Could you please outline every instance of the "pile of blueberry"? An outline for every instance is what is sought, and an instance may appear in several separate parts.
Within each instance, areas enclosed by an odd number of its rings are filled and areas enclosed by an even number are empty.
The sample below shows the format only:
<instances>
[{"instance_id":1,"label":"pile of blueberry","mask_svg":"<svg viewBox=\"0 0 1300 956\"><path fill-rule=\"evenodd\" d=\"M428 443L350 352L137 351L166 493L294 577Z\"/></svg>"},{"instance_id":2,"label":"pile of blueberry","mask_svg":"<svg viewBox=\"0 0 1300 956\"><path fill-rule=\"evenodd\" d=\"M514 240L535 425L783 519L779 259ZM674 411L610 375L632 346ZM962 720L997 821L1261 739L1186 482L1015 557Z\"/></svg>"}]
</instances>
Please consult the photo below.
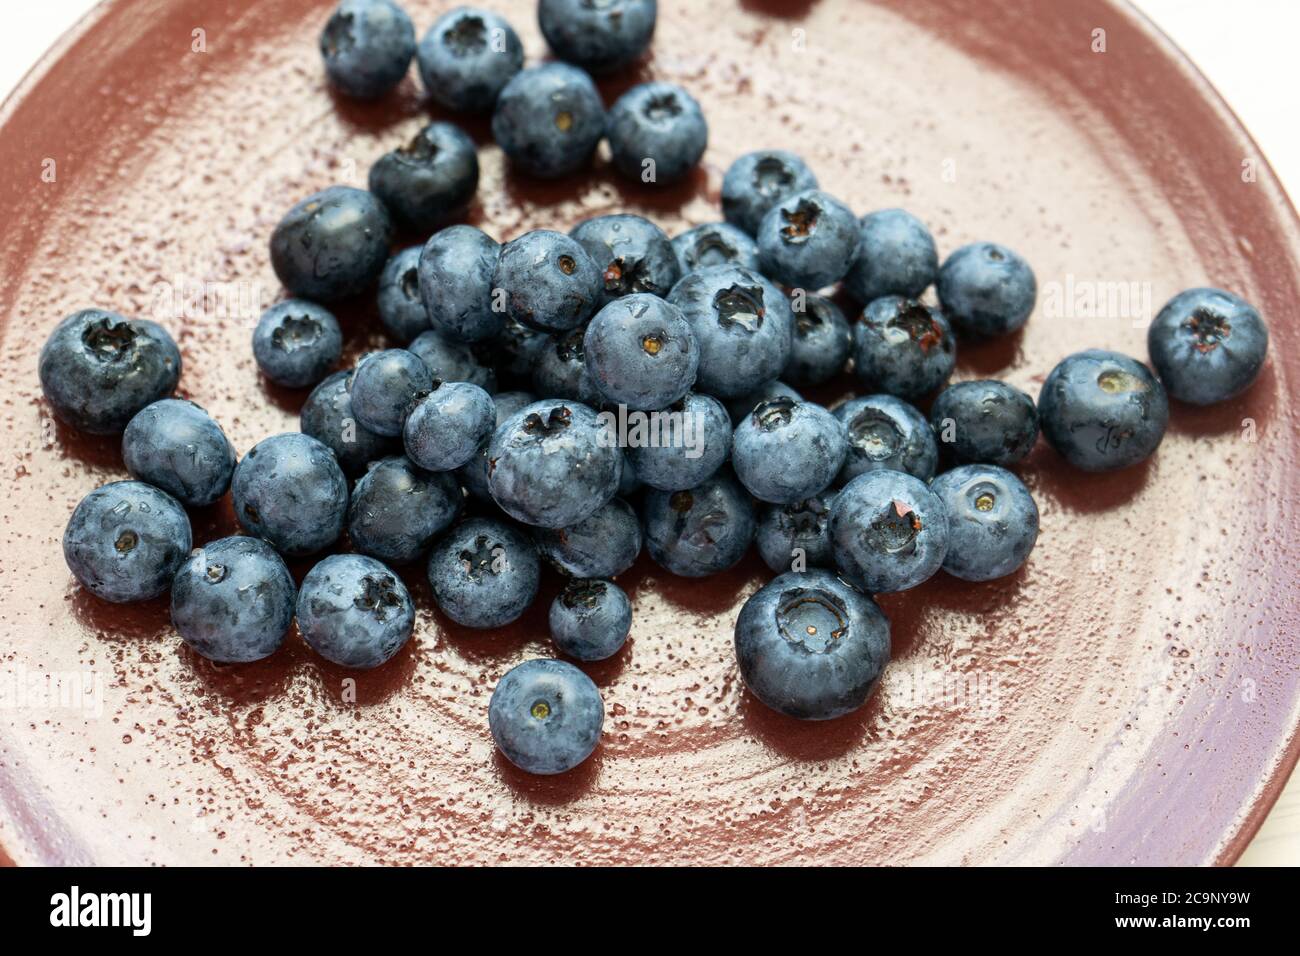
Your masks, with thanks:
<instances>
[{"instance_id":1,"label":"pile of blueberry","mask_svg":"<svg viewBox=\"0 0 1300 956\"><path fill-rule=\"evenodd\" d=\"M1095 349L1067 357L1049 374L1037 400L998 380L949 383L959 341L1014 334L1035 308L1036 277L1020 254L990 242L961 247L941 264L929 230L897 208L855 217L793 153L767 149L740 157L722 181L723 222L700 225L673 239L639 215L602 215L565 232L535 230L503 244L458 219L478 188L476 146L457 126L439 121L373 165L368 191L336 186L294 205L270 237L272 265L291 297L264 313L252 339L257 364L272 383L306 389L300 432L266 437L239 459L219 425L195 404L174 398L182 357L159 325L93 309L65 318L42 349L39 373L48 404L63 421L90 434L120 434L129 479L95 489L73 511L62 544L75 577L100 599L126 603L171 594L172 619L185 643L222 664L260 660L280 648L294 618L306 644L335 664L368 669L387 662L411 636L416 609L394 566L424 560L438 609L465 628L498 628L518 619L536 598L544 560L568 580L548 614L556 649L581 662L617 654L631 631L632 605L615 581L643 551L671 574L700 579L734 567L754 544L777 577L748 599L735 625L735 651L746 686L770 708L801 719L832 719L864 705L890 656L889 624L872 595L914 588L941 570L968 582L1015 573L1037 541L1038 508L1013 472L1042 435L1071 464L1089 472L1131 467L1157 450L1174 399L1202 405L1232 398L1252 384L1265 358L1268 331L1254 308L1229 292L1195 288L1172 299L1149 328L1150 369L1128 356ZM651 186L687 175L703 154L708 134L699 106L682 88L657 82L634 87L606 112L590 76L637 60L654 33L655 0L541 0L539 22L558 61L524 69L520 39L499 15L462 7L444 15L417 46L411 19L390 0L343 0L320 37L328 78L346 96L377 97L398 84L415 57L431 98L456 111L492 111L492 135L522 174L554 178L584 167L605 138L616 170ZM532 773L561 773L586 759L599 740L605 711L597 688L580 669L561 660L529 660L500 680L489 706L490 732L508 759ZM396 345L337 372L343 339L330 305L376 289L383 326ZM229 491L245 534L193 546L186 509L210 505ZM795 391L824 386L851 368L863 394L828 410ZM330 550L345 534L354 552L323 557L296 586L285 562ZM392 254L397 234L432 238ZM644 422L675 425L658 441ZM862 307L851 326L838 302Z\"/></svg>"}]
</instances>

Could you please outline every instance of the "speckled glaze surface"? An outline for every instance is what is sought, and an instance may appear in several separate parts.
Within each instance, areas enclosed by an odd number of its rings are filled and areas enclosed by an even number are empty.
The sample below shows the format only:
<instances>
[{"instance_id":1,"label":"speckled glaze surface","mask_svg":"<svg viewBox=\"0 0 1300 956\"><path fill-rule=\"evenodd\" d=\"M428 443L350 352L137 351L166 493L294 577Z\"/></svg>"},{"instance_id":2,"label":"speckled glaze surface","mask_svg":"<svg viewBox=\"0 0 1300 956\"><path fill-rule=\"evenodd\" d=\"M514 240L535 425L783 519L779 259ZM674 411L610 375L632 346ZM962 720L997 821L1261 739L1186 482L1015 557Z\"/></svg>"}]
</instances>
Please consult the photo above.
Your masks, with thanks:
<instances>
[{"instance_id":1,"label":"speckled glaze surface","mask_svg":"<svg viewBox=\"0 0 1300 956\"><path fill-rule=\"evenodd\" d=\"M263 385L248 346L256 308L236 301L279 294L266 252L272 226L293 201L334 182L362 185L370 163L438 113L422 103L414 71L395 96L369 108L336 100L327 91L315 43L328 0L119 0L107 3L65 39L0 112L0 396L5 455L0 575L0 845L15 863L671 863L1196 863L1234 860L1297 759L1300 434L1292 401L1300 374L1296 217L1262 157L1202 79L1136 15L1105 2L914 0L696 0L664 4L652 59L600 87L608 102L634 81L680 81L701 101L712 127L699 173L652 197L609 173L604 153L592 173L543 185L509 175L480 118L466 124L481 148L482 185L469 217L500 239L610 211L644 211L672 233L715 218L722 170L746 149L780 145L804 153L827 189L859 211L904 204L934 227L942 254L977 238L1004 242L1029 258L1045 294L1023 334L959 352L958 378L1001 376L1032 394L1063 355L1094 345L1146 358L1142 314L1186 286L1220 284L1254 301L1272 325L1272 358L1249 394L1216 409L1175 406L1169 435L1154 461L1124 473L1090 477L1071 471L1041 443L1020 470L1042 509L1042 537L1026 569L1004 581L974 586L945 577L881 601L893 624L893 659L873 700L855 716L803 725L770 712L743 690L732 654L732 625L740 603L770 577L756 557L708 582L674 580L644 560L620 580L634 600L633 637L613 660L584 667L601 688L608 714L604 738L589 762L559 779L530 779L496 755L487 730L487 700L498 678L524 658L550 655L545 618L554 579L524 620L495 634L458 630L436 614L419 571L405 574L419 606L415 638L383 669L355 674L322 663L296 635L267 663L217 668L192 655L170 629L166 601L112 608L76 588L59 555L60 532L77 500L98 484L125 476L115 441L83 438L52 422L37 387L36 352L61 316L90 304L161 320L179 340L186 363L179 390L218 418L241 454L267 434L294 429L301 395ZM1138 282L1137 308L1081 316L1076 290L1098 282ZM382 343L375 308L341 308L349 358ZM531 62L546 54L529 1L491 0L519 29ZM39 700L47 676L91 681L85 710ZM197 542L235 532L228 498L193 515ZM421 0L407 4L422 31L445 4Z\"/></svg>"}]
</instances>

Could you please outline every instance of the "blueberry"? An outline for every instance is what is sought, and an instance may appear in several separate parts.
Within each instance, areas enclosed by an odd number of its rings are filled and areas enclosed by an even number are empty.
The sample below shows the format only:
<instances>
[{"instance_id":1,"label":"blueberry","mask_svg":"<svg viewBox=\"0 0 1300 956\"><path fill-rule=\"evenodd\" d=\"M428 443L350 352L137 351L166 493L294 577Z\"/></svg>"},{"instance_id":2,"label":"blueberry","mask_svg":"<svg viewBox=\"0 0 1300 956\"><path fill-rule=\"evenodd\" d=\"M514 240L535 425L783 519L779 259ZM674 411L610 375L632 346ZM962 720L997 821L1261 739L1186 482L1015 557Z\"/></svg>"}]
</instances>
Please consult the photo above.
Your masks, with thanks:
<instances>
[{"instance_id":1,"label":"blueberry","mask_svg":"<svg viewBox=\"0 0 1300 956\"><path fill-rule=\"evenodd\" d=\"M494 294L503 296L507 316L526 325L548 332L566 331L579 327L593 315L601 300L602 279L596 264L578 242L563 233L536 229L509 242L501 249L492 281Z\"/></svg>"},{"instance_id":2,"label":"blueberry","mask_svg":"<svg viewBox=\"0 0 1300 956\"><path fill-rule=\"evenodd\" d=\"M566 528L589 516L614 497L619 485L622 455L597 414L583 404L546 399L520 410L497 429L489 447L489 489L494 500L510 516L529 525L550 528Z\"/></svg>"},{"instance_id":3,"label":"blueberry","mask_svg":"<svg viewBox=\"0 0 1300 956\"><path fill-rule=\"evenodd\" d=\"M456 471L456 475L471 495L483 501L491 501L488 485L488 465L487 452L491 438L491 431L480 443L473 457ZM517 411L536 402L538 397L528 392L517 391L498 393L492 397L495 415L494 420L494 427L498 427Z\"/></svg>"},{"instance_id":4,"label":"blueberry","mask_svg":"<svg viewBox=\"0 0 1300 956\"><path fill-rule=\"evenodd\" d=\"M296 557L315 553L331 545L341 534L345 523L348 501L347 483L336 459L328 447L305 434L287 433L269 437L255 445L236 466L231 485L236 518L248 532L265 540L283 554Z\"/></svg>"},{"instance_id":5,"label":"blueberry","mask_svg":"<svg viewBox=\"0 0 1300 956\"><path fill-rule=\"evenodd\" d=\"M504 313L493 310L492 279L500 250L499 244L480 229L466 225L455 225L442 230L429 239L419 257L419 289L430 326L444 336L458 341L470 343L491 340L500 334L504 326Z\"/></svg>"},{"instance_id":6,"label":"blueberry","mask_svg":"<svg viewBox=\"0 0 1300 956\"><path fill-rule=\"evenodd\" d=\"M413 631L415 608L406 586L390 568L373 558L354 554L328 556L313 567L303 579L296 605L298 628L304 640L313 650L332 663L349 668L370 669L386 663L407 643Z\"/></svg>"},{"instance_id":7,"label":"blueberry","mask_svg":"<svg viewBox=\"0 0 1300 956\"><path fill-rule=\"evenodd\" d=\"M756 272L736 266L720 266L700 270L683 278L673 289L668 301L679 308L693 329L701 351L696 389L724 399L741 397L776 379L785 367L791 353L794 318L789 303L777 287Z\"/></svg>"},{"instance_id":8,"label":"blueberry","mask_svg":"<svg viewBox=\"0 0 1300 956\"><path fill-rule=\"evenodd\" d=\"M653 295L638 293L619 298L605 306L588 325L584 335L585 362L593 384L606 401L634 410L649 411L662 409L682 398L694 383L699 361L699 350L691 327L676 307Z\"/></svg>"},{"instance_id":9,"label":"blueberry","mask_svg":"<svg viewBox=\"0 0 1300 956\"><path fill-rule=\"evenodd\" d=\"M797 390L783 382L775 380L766 383L753 391L727 402L727 410L734 427L739 424L760 405L770 400L778 398L788 398L795 402L801 402L805 399Z\"/></svg>"},{"instance_id":10,"label":"blueberry","mask_svg":"<svg viewBox=\"0 0 1300 956\"><path fill-rule=\"evenodd\" d=\"M345 474L355 476L364 471L367 464L400 450L400 445L395 439L372 432L357 422L352 411L351 395L348 386L352 371L339 371L328 377L310 393L300 412L300 428L303 433L323 443L332 451Z\"/></svg>"},{"instance_id":11,"label":"blueberry","mask_svg":"<svg viewBox=\"0 0 1300 956\"><path fill-rule=\"evenodd\" d=\"M1149 328L1148 347L1152 363L1171 397L1197 405L1207 405L1226 400L1242 393L1254 382L1263 364L1268 346L1268 331L1258 311L1243 299L1229 292L1211 288L1198 288L1181 292L1163 308Z\"/></svg>"},{"instance_id":12,"label":"blueberry","mask_svg":"<svg viewBox=\"0 0 1300 956\"><path fill-rule=\"evenodd\" d=\"M945 314L913 299L891 296L870 302L853 328L855 371L858 378L869 391L886 393L910 400L919 399L942 387L950 377L956 362L955 340Z\"/></svg>"},{"instance_id":13,"label":"blueberry","mask_svg":"<svg viewBox=\"0 0 1300 956\"><path fill-rule=\"evenodd\" d=\"M646 293L666 297L680 277L679 263L671 242L661 228L643 217L629 214L613 214L585 220L572 229L570 235L582 245L601 271L604 285L604 304L620 296L636 293Z\"/></svg>"},{"instance_id":14,"label":"blueberry","mask_svg":"<svg viewBox=\"0 0 1300 956\"><path fill-rule=\"evenodd\" d=\"M878 470L860 475L843 488L831 507L830 532L835 559L842 574L871 593L902 591L920 584L930 578L943 563L949 544L948 516L941 500L920 480L900 471Z\"/></svg>"},{"instance_id":15,"label":"blueberry","mask_svg":"<svg viewBox=\"0 0 1300 956\"><path fill-rule=\"evenodd\" d=\"M464 213L478 186L479 168L475 144L459 127L447 122L434 122L425 127L405 145L383 155L372 167L369 174L369 190L383 201L398 224L413 231L428 235Z\"/></svg>"},{"instance_id":16,"label":"blueberry","mask_svg":"<svg viewBox=\"0 0 1300 956\"><path fill-rule=\"evenodd\" d=\"M404 249L389 259L379 279L378 306L380 320L387 334L403 346L430 327L429 317L420 292L419 263L422 250L418 245Z\"/></svg>"},{"instance_id":17,"label":"blueberry","mask_svg":"<svg viewBox=\"0 0 1300 956\"><path fill-rule=\"evenodd\" d=\"M996 465L972 464L960 466L937 477L931 484L931 491L942 501L949 518L949 544L942 568L950 574L966 581L989 581L1012 573L1024 564L1036 541L1039 528L1039 513L1031 494L1014 474Z\"/></svg>"},{"instance_id":18,"label":"blueberry","mask_svg":"<svg viewBox=\"0 0 1300 956\"><path fill-rule=\"evenodd\" d=\"M873 600L827 571L782 574L752 596L743 607L735 625L735 652L746 687L765 705L788 716L806 720L828 720L859 710L874 690L890 655L890 622Z\"/></svg>"},{"instance_id":19,"label":"blueberry","mask_svg":"<svg viewBox=\"0 0 1300 956\"><path fill-rule=\"evenodd\" d=\"M495 369L504 380L532 386L537 364L545 351L554 344L551 336L512 320L507 319L500 335L494 344L497 358Z\"/></svg>"},{"instance_id":20,"label":"blueberry","mask_svg":"<svg viewBox=\"0 0 1300 956\"><path fill-rule=\"evenodd\" d=\"M537 659L524 662L506 673L493 691L489 707L489 728L496 745L509 761L526 772L547 775L563 773L577 766L589 757L599 742L604 721L604 707L598 690L589 677L572 665L562 661Z\"/></svg>"},{"instance_id":21,"label":"blueberry","mask_svg":"<svg viewBox=\"0 0 1300 956\"><path fill-rule=\"evenodd\" d=\"M539 24L548 44L557 57L580 66L592 73L606 73L627 65L638 59L650 44L655 28L657 12L657 0L540 0L538 7Z\"/></svg>"},{"instance_id":22,"label":"blueberry","mask_svg":"<svg viewBox=\"0 0 1300 956\"><path fill-rule=\"evenodd\" d=\"M469 383L452 382L440 384L416 406L406 420L403 431L405 448L408 456L418 467L435 472L452 471L468 463L495 428L496 412L492 397L480 387Z\"/></svg>"},{"instance_id":23,"label":"blueberry","mask_svg":"<svg viewBox=\"0 0 1300 956\"><path fill-rule=\"evenodd\" d=\"M1012 250L993 243L977 243L962 247L951 254L940 269L937 285L937 292L944 311L958 330L975 336L988 337L1014 332L1026 323L1034 307L1037 295L1037 284L1032 270L1025 260Z\"/></svg>"},{"instance_id":24,"label":"blueberry","mask_svg":"<svg viewBox=\"0 0 1300 956\"><path fill-rule=\"evenodd\" d=\"M604 133L605 117L603 103L589 75L576 67L561 63L547 63L521 71L506 84L497 101L491 124L493 136L512 163L525 173L542 178L555 178L575 172L587 164Z\"/></svg>"},{"instance_id":25,"label":"blueberry","mask_svg":"<svg viewBox=\"0 0 1300 956\"><path fill-rule=\"evenodd\" d=\"M570 580L563 590L552 602L549 613L549 625L552 638L560 652L582 661L604 660L616 654L623 646L629 634L632 620L631 605L626 593L617 585L606 580Z\"/></svg>"},{"instance_id":26,"label":"blueberry","mask_svg":"<svg viewBox=\"0 0 1300 956\"><path fill-rule=\"evenodd\" d=\"M929 231L919 219L902 209L893 208L876 211L863 216L859 222L860 243L857 257L844 282L846 290L863 305L887 296L896 295L914 299L919 298L938 276L939 266L936 245Z\"/></svg>"},{"instance_id":27,"label":"blueberry","mask_svg":"<svg viewBox=\"0 0 1300 956\"><path fill-rule=\"evenodd\" d=\"M856 258L860 242L858 221L850 208L827 193L814 189L794 194L778 202L764 216L756 233L761 272L785 286L815 290L834 284L845 276Z\"/></svg>"},{"instance_id":28,"label":"blueberry","mask_svg":"<svg viewBox=\"0 0 1300 956\"><path fill-rule=\"evenodd\" d=\"M449 382L467 382L478 386L490 394L496 391L496 376L492 369L480 362L471 347L462 342L456 341L434 330L419 334L408 346L408 350L423 362L434 381Z\"/></svg>"},{"instance_id":29,"label":"blueberry","mask_svg":"<svg viewBox=\"0 0 1300 956\"><path fill-rule=\"evenodd\" d=\"M1045 381L1038 400L1038 416L1043 435L1056 451L1074 466L1089 472L1114 470L1137 464L1152 455L1163 439L1169 416L1168 398L1163 387L1146 366L1126 356L1102 350L1088 350L1067 357L1054 368Z\"/></svg>"},{"instance_id":30,"label":"blueberry","mask_svg":"<svg viewBox=\"0 0 1300 956\"><path fill-rule=\"evenodd\" d=\"M708 142L708 127L698 102L680 86L663 82L651 82L632 87L618 99L608 113L606 134L610 145L613 166L624 176L649 183L670 183L681 179L695 167L704 153Z\"/></svg>"},{"instance_id":31,"label":"blueberry","mask_svg":"<svg viewBox=\"0 0 1300 956\"><path fill-rule=\"evenodd\" d=\"M727 222L700 225L692 228L672 239L672 246L677 255L681 275L712 266L735 265L754 270L758 270L758 252L756 243L747 233Z\"/></svg>"},{"instance_id":32,"label":"blueberry","mask_svg":"<svg viewBox=\"0 0 1300 956\"><path fill-rule=\"evenodd\" d=\"M340 359L343 341L340 326L333 314L319 305L300 299L291 299L277 304L265 311L258 322L253 335L253 353L259 368L270 381L287 388L300 388L314 385L322 380Z\"/></svg>"},{"instance_id":33,"label":"blueberry","mask_svg":"<svg viewBox=\"0 0 1300 956\"><path fill-rule=\"evenodd\" d=\"M428 367L414 352L403 349L390 349L367 355L358 365L349 384L353 409L359 423L373 432L387 436L401 436L406 417L419 401L434 388L434 380Z\"/></svg>"},{"instance_id":34,"label":"blueberry","mask_svg":"<svg viewBox=\"0 0 1300 956\"><path fill-rule=\"evenodd\" d=\"M540 554L561 573L575 578L613 578L629 569L640 554L643 538L639 519L632 507L620 498L615 498L586 518L564 529L537 529L535 536Z\"/></svg>"},{"instance_id":35,"label":"blueberry","mask_svg":"<svg viewBox=\"0 0 1300 956\"><path fill-rule=\"evenodd\" d=\"M162 489L186 506L201 507L212 504L229 489L237 455L222 429L209 414L193 402L166 398L142 409L129 423L123 434L122 453L125 467L133 477Z\"/></svg>"},{"instance_id":36,"label":"blueberry","mask_svg":"<svg viewBox=\"0 0 1300 956\"><path fill-rule=\"evenodd\" d=\"M327 303L357 295L372 285L378 278L387 262L393 230L391 218L383 204L370 192L349 187L335 186L308 197L292 207L273 232L270 245L272 265L281 282L294 296Z\"/></svg>"},{"instance_id":37,"label":"blueberry","mask_svg":"<svg viewBox=\"0 0 1300 956\"><path fill-rule=\"evenodd\" d=\"M840 483L847 483L862 474L878 470L895 470L905 472L926 482L935 474L938 463L938 450L934 435L925 418L916 408L898 398L886 394L852 398L836 407L832 413L846 428L849 448L844 467L839 477Z\"/></svg>"},{"instance_id":38,"label":"blueberry","mask_svg":"<svg viewBox=\"0 0 1300 956\"><path fill-rule=\"evenodd\" d=\"M374 99L396 87L406 75L416 49L414 26L409 16L392 0L342 0L328 21L319 39L319 45L329 82L344 94L359 99Z\"/></svg>"},{"instance_id":39,"label":"blueberry","mask_svg":"<svg viewBox=\"0 0 1300 956\"><path fill-rule=\"evenodd\" d=\"M721 188L721 204L726 221L752 235L756 234L765 215L772 207L788 197L818 187L817 179L799 156L784 150L762 150L741 155L726 171Z\"/></svg>"},{"instance_id":40,"label":"blueberry","mask_svg":"<svg viewBox=\"0 0 1300 956\"><path fill-rule=\"evenodd\" d=\"M808 387L823 384L843 372L852 350L852 335L850 326L842 311L830 299L814 294L807 294L793 302L794 328L791 353L782 375L784 380L797 387Z\"/></svg>"},{"instance_id":41,"label":"blueberry","mask_svg":"<svg viewBox=\"0 0 1300 956\"><path fill-rule=\"evenodd\" d=\"M421 41L417 49L418 64L422 79L432 98L447 109L479 112L491 110L504 86L522 69L524 57L521 41L509 23L497 14L477 8L458 7L439 17Z\"/></svg>"},{"instance_id":42,"label":"blueberry","mask_svg":"<svg viewBox=\"0 0 1300 956\"><path fill-rule=\"evenodd\" d=\"M954 383L940 393L931 407L930 422L934 433L957 463L985 463L1008 466L1024 459L1036 443L1039 431L1038 412L1033 400L1023 392L1001 381L983 380Z\"/></svg>"},{"instance_id":43,"label":"blueberry","mask_svg":"<svg viewBox=\"0 0 1300 956\"><path fill-rule=\"evenodd\" d=\"M195 550L177 571L171 585L171 620L185 643L201 656L218 663L245 663L260 660L273 654L283 644L295 610L296 586L282 558L271 546L258 538L236 536L219 539Z\"/></svg>"},{"instance_id":44,"label":"blueberry","mask_svg":"<svg viewBox=\"0 0 1300 956\"><path fill-rule=\"evenodd\" d=\"M721 471L692 489L674 492L652 490L645 495L644 508L646 549L654 561L675 575L692 578L700 578L730 569L742 559L754 538L755 528L754 506L752 500L729 473Z\"/></svg>"},{"instance_id":45,"label":"blueberry","mask_svg":"<svg viewBox=\"0 0 1300 956\"><path fill-rule=\"evenodd\" d=\"M759 404L738 426L733 439L732 464L738 478L750 493L763 502L793 504L820 493L831 485L844 463L848 445L844 425L822 406L781 397Z\"/></svg>"},{"instance_id":46,"label":"blueberry","mask_svg":"<svg viewBox=\"0 0 1300 956\"><path fill-rule=\"evenodd\" d=\"M455 527L436 543L430 556L427 572L438 607L451 619L462 626L481 629L501 627L518 619L534 600L539 586L540 566L535 545L517 529L501 522L483 518L471 518Z\"/></svg>"},{"instance_id":47,"label":"blueberry","mask_svg":"<svg viewBox=\"0 0 1300 956\"><path fill-rule=\"evenodd\" d=\"M459 485L451 474L424 471L402 456L394 456L375 463L357 483L351 495L348 516L349 537L355 550L389 564L406 564L418 560L461 513L463 496Z\"/></svg>"},{"instance_id":48,"label":"blueberry","mask_svg":"<svg viewBox=\"0 0 1300 956\"><path fill-rule=\"evenodd\" d=\"M591 377L585 358L585 328L578 329L548 337L546 345L537 355L533 369L532 384L535 391L544 396L569 400L596 407L603 402L603 397Z\"/></svg>"},{"instance_id":49,"label":"blueberry","mask_svg":"<svg viewBox=\"0 0 1300 956\"><path fill-rule=\"evenodd\" d=\"M167 590L174 574L192 548L191 526L183 507L169 495L153 486L136 481L118 481L94 489L77 505L65 529L62 542L65 561L77 580L97 597L115 604L154 599Z\"/></svg>"},{"instance_id":50,"label":"blueberry","mask_svg":"<svg viewBox=\"0 0 1300 956\"><path fill-rule=\"evenodd\" d=\"M95 309L81 311L62 320L43 345L39 359L39 375L43 393L57 417L80 431L98 435L119 434L135 414L147 405L171 394L178 382L182 365L180 353L169 333L152 321L128 319L115 313Z\"/></svg>"},{"instance_id":51,"label":"blueberry","mask_svg":"<svg viewBox=\"0 0 1300 956\"><path fill-rule=\"evenodd\" d=\"M643 440L630 444L626 449L626 455L638 478L648 486L663 491L680 491L696 487L715 474L729 458L733 431L731 420L722 404L710 396L691 392L665 410L675 417L665 420L676 432L660 432L660 441Z\"/></svg>"},{"instance_id":52,"label":"blueberry","mask_svg":"<svg viewBox=\"0 0 1300 956\"><path fill-rule=\"evenodd\" d=\"M634 466L624 450L622 457L622 465L617 496L624 498L629 498L642 488L643 483L637 474Z\"/></svg>"},{"instance_id":53,"label":"blueberry","mask_svg":"<svg viewBox=\"0 0 1300 956\"><path fill-rule=\"evenodd\" d=\"M756 532L756 544L760 555L769 568L778 573L794 570L804 571L808 568L836 568L829 530L830 509L837 493L827 491L799 502L786 505L768 504L761 509Z\"/></svg>"}]
</instances>

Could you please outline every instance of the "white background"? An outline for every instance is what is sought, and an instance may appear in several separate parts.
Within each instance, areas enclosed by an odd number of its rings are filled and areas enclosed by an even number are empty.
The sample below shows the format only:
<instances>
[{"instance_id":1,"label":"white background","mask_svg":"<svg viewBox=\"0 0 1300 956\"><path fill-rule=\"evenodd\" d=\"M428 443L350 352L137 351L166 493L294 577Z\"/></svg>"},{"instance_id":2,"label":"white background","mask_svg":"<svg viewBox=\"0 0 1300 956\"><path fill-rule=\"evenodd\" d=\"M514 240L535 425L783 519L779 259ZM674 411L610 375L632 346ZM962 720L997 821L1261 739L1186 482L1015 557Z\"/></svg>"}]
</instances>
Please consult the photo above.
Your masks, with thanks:
<instances>
[{"instance_id":1,"label":"white background","mask_svg":"<svg viewBox=\"0 0 1300 956\"><path fill-rule=\"evenodd\" d=\"M1189 54L1238 114L1293 195L1300 195L1300 126L1295 117L1295 93L1300 77L1294 40L1300 30L1300 1L1288 0L1134 0L1136 4ZM25 0L4 5L5 30L0 35L0 96L8 95L38 58L75 20L95 5L96 0ZM1300 865L1300 777L1296 775L1242 859L1243 865ZM1071 0L1039 0L1044 3L1065 3Z\"/></svg>"}]
</instances>

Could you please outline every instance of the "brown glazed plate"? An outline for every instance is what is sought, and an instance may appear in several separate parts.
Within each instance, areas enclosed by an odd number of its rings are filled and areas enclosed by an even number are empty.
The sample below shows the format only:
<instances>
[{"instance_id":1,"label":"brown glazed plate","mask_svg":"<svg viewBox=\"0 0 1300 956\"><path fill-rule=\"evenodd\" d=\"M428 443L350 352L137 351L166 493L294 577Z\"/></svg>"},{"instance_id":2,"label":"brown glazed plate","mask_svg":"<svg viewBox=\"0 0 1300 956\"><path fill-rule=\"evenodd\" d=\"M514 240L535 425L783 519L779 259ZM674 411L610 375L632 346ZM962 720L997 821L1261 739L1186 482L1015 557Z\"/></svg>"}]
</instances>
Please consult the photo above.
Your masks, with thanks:
<instances>
[{"instance_id":1,"label":"brown glazed plate","mask_svg":"<svg viewBox=\"0 0 1300 956\"><path fill-rule=\"evenodd\" d=\"M999 240L1025 253L1040 278L1040 305L1021 336L960 351L958 377L1002 377L1034 394L1059 358L1090 346L1146 357L1144 324L1176 290L1207 283L1254 300L1272 325L1271 361L1247 396L1210 410L1176 406L1166 442L1146 465L1102 477L1072 472L1041 443L1021 470L1042 509L1042 538L1027 567L1011 578L977 587L946 577L881 601L893 624L893 660L874 699L853 717L806 725L773 714L745 692L732 657L732 625L739 605L770 576L756 559L703 583L674 580L645 559L624 579L636 609L632 640L614 660L588 667L608 709L604 739L590 761L561 778L531 779L497 756L486 728L487 699L500 675L525 658L551 655L543 614L555 583L521 623L492 634L456 629L436 613L419 567L405 572L420 607L415 639L385 668L355 674L321 663L293 633L283 651L257 666L216 667L192 655L171 631L165 600L126 608L99 603L76 586L61 561L60 534L75 503L96 485L125 476L116 442L82 437L51 421L35 375L38 347L61 316L91 304L161 319L178 339L186 362L180 390L216 415L241 453L267 434L295 429L303 394L267 388L250 355L251 322L280 293L267 258L268 234L292 201L335 182L363 185L369 164L428 120L416 77L376 107L338 101L326 90L315 42L331 0L118 0L104 4L61 41L0 111L0 294L5 506L0 527L0 846L15 863L745 863L1190 864L1234 861L1297 763L1300 477L1294 379L1300 372L1298 221L1274 175L1229 110L1173 46L1129 8L1101 0L664 1L652 59L601 87L607 98L651 76L685 84L703 103L712 131L703 167L689 182L656 193L616 180L601 157L588 175L545 186L509 174L480 117L467 124L482 147L483 179L470 219L501 239L615 210L646 213L671 233L717 217L721 172L744 150L781 145L805 154L826 188L860 211L902 204L933 226L943 255L973 239ZM343 309L350 359L381 342L372 304ZM519 28L532 62L546 55L529 0L488 0ZM197 542L236 531L228 500L193 516ZM423 30L446 3L408 3Z\"/></svg>"}]
</instances>

